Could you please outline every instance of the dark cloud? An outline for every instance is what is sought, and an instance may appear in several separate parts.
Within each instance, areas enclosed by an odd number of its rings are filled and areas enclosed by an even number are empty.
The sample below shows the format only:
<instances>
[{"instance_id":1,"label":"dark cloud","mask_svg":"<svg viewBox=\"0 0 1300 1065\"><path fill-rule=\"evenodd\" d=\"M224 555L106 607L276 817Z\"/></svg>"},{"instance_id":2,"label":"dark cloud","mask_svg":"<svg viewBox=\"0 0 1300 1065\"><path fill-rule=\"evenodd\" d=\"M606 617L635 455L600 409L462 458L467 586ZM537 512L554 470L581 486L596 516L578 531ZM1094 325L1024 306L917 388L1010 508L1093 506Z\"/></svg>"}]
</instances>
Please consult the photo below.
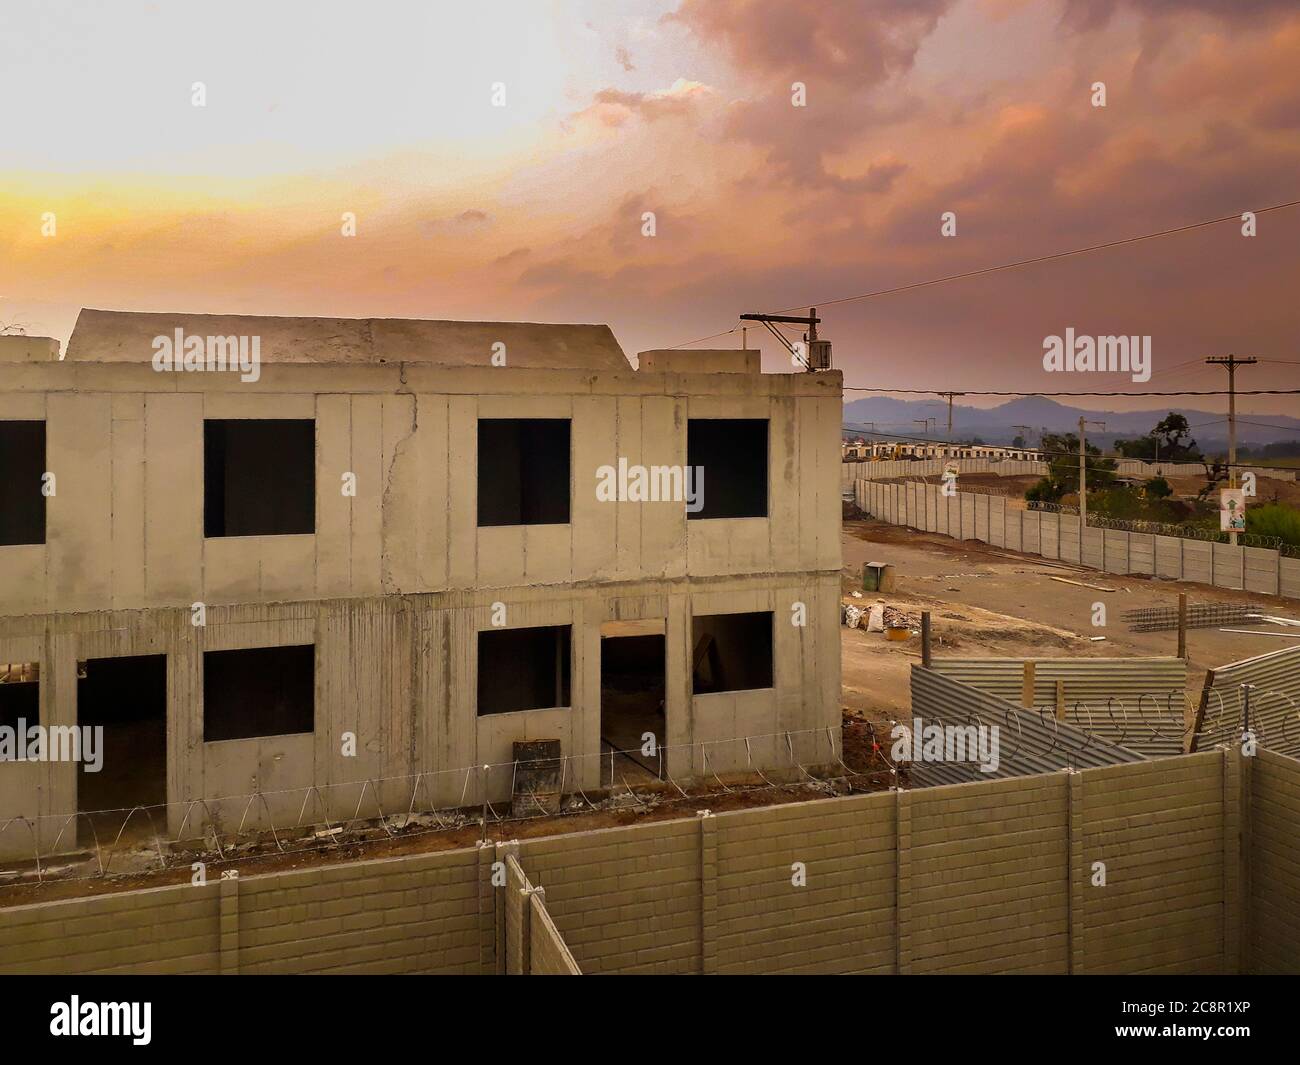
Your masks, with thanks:
<instances>
[{"instance_id":1,"label":"dark cloud","mask_svg":"<svg viewBox=\"0 0 1300 1065\"><path fill-rule=\"evenodd\" d=\"M1117 11L1123 9L1147 17L1194 14L1208 15L1224 21L1239 22L1270 16L1294 13L1296 6L1295 0L1066 0L1064 19L1067 24L1082 30L1098 29L1108 24Z\"/></svg>"},{"instance_id":2,"label":"dark cloud","mask_svg":"<svg viewBox=\"0 0 1300 1065\"><path fill-rule=\"evenodd\" d=\"M752 97L733 106L725 133L732 139L754 145L766 153L769 178L776 183L807 188L823 188L843 196L887 192L905 168L899 163L875 164L864 174L848 177L833 172L826 159L857 144L869 130L899 118L917 105L908 91L897 91L896 81L911 69L919 47L956 0L829 0L813 5L790 4L784 0L685 0L671 18L687 27L704 44L727 51L739 77L755 87ZM807 106L794 106L793 83L804 85ZM889 81L890 94L878 92Z\"/></svg>"},{"instance_id":3,"label":"dark cloud","mask_svg":"<svg viewBox=\"0 0 1300 1065\"><path fill-rule=\"evenodd\" d=\"M791 3L786 0L685 0L669 18L682 23L705 42L727 48L741 73L759 81L778 73L782 77L802 75L802 80L844 82L863 87L878 83L910 67L921 41L933 30L939 18L953 5L953 0L821 0L814 4Z\"/></svg>"}]
</instances>

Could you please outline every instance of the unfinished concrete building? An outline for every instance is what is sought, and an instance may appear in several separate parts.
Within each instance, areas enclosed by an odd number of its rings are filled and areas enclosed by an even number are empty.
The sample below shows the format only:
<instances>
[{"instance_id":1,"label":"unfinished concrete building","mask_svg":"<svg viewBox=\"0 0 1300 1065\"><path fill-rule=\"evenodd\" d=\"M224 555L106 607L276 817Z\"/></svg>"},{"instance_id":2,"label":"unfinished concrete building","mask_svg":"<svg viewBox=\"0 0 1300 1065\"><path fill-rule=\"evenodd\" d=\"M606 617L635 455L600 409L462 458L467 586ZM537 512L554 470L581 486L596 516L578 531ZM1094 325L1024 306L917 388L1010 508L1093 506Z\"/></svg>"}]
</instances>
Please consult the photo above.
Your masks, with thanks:
<instances>
[{"instance_id":1,"label":"unfinished concrete building","mask_svg":"<svg viewBox=\"0 0 1300 1065\"><path fill-rule=\"evenodd\" d=\"M315 821L408 807L507 800L516 786L515 743L558 740L562 789L597 788L621 771L618 751L635 751L628 769L675 777L828 762L839 742L840 373L761 374L756 351L646 351L634 370L606 326L188 315L83 310L64 354L55 340L0 337L0 725L103 726L103 768L40 758L0 761L0 854L50 848L75 812L165 804L168 833L185 835L211 821ZM688 468L703 468L703 500L692 503L677 489Z\"/></svg>"}]
</instances>

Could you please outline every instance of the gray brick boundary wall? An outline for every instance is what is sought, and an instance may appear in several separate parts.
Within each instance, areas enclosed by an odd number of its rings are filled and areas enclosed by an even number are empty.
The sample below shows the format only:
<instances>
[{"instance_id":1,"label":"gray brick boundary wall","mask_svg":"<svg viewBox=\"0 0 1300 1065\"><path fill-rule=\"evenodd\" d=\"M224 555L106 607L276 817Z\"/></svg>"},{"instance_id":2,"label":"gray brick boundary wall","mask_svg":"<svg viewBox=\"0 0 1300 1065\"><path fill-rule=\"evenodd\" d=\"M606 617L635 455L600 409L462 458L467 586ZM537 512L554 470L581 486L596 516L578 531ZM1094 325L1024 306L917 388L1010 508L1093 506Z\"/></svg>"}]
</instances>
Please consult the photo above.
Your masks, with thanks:
<instances>
[{"instance_id":1,"label":"gray brick boundary wall","mask_svg":"<svg viewBox=\"0 0 1300 1065\"><path fill-rule=\"evenodd\" d=\"M940 486L919 483L887 484L859 479L853 483L854 503L862 511L882 521L964 540L974 540L1022 553L1066 561L1109 573L1150 575L1267 595L1300 598L1300 558L1290 558L1273 549L1240 546L1195 539L1088 527L1081 555L1078 516L1017 509L1003 497L963 492L944 497Z\"/></svg>"},{"instance_id":2,"label":"gray brick boundary wall","mask_svg":"<svg viewBox=\"0 0 1300 1065\"><path fill-rule=\"evenodd\" d=\"M0 909L0 973L751 973L1175 973L1300 972L1300 864L1293 851L1300 814L1300 762L1263 748L1252 758L1227 746L1195 754L1088 769L795 803L425 854L258 875L252 862L241 877Z\"/></svg>"}]
</instances>

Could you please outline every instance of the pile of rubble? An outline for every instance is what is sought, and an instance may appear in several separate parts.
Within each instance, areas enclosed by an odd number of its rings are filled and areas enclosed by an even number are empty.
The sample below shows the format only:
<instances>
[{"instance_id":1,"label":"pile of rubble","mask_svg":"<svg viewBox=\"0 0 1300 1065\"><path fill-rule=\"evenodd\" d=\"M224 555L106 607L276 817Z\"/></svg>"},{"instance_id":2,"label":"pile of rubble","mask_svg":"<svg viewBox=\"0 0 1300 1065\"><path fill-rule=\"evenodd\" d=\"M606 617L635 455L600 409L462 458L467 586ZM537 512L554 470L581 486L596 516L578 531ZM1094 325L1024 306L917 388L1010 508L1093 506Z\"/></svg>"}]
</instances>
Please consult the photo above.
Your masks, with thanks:
<instances>
[{"instance_id":1,"label":"pile of rubble","mask_svg":"<svg viewBox=\"0 0 1300 1065\"><path fill-rule=\"evenodd\" d=\"M904 630L919 632L920 628L919 618L885 604L884 600L878 600L873 604L860 606L850 602L842 603L841 616L842 624L850 628L860 628L870 632L884 632L888 630Z\"/></svg>"}]
</instances>

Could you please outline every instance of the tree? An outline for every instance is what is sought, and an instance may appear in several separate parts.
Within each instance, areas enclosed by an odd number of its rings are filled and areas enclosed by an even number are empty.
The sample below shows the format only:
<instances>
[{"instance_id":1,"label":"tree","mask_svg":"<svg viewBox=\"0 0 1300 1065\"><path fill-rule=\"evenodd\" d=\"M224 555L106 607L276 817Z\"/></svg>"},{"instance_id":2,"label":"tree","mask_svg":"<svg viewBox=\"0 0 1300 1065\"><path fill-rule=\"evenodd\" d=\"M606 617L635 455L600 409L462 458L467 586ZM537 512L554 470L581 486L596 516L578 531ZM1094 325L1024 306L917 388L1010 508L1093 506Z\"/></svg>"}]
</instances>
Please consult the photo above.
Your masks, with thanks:
<instances>
[{"instance_id":1,"label":"tree","mask_svg":"<svg viewBox=\"0 0 1300 1065\"><path fill-rule=\"evenodd\" d=\"M1017 434L1013 439L1010 446L1013 448L1022 449L1027 448L1027 442L1022 434Z\"/></svg>"},{"instance_id":2,"label":"tree","mask_svg":"<svg viewBox=\"0 0 1300 1065\"><path fill-rule=\"evenodd\" d=\"M1182 459L1199 457L1199 451L1194 440L1190 439L1190 427L1185 416L1171 412L1155 426L1150 435L1160 441L1159 456L1172 461ZM1182 444L1185 437L1188 441L1187 445Z\"/></svg>"},{"instance_id":3,"label":"tree","mask_svg":"<svg viewBox=\"0 0 1300 1065\"><path fill-rule=\"evenodd\" d=\"M1199 504L1207 504L1211 496L1221 481L1226 481L1228 477L1228 466L1226 461L1215 461L1201 457L1205 468L1206 483L1198 492L1196 499Z\"/></svg>"},{"instance_id":4,"label":"tree","mask_svg":"<svg viewBox=\"0 0 1300 1065\"><path fill-rule=\"evenodd\" d=\"M1077 493L1079 488L1079 440L1076 434L1048 434L1042 437L1042 449L1049 458L1048 474L1026 492L1025 499L1056 503L1065 495L1072 492ZM1088 442L1085 448L1089 491L1107 488L1114 484L1117 464L1113 459L1103 458L1098 447Z\"/></svg>"},{"instance_id":5,"label":"tree","mask_svg":"<svg viewBox=\"0 0 1300 1065\"><path fill-rule=\"evenodd\" d=\"M1154 437L1148 435L1129 440L1116 439L1114 445L1116 452L1127 458L1148 461L1155 460L1158 442Z\"/></svg>"},{"instance_id":6,"label":"tree","mask_svg":"<svg viewBox=\"0 0 1300 1065\"><path fill-rule=\"evenodd\" d=\"M1146 435L1130 440L1115 440L1115 450L1124 457L1152 461L1161 460L1174 461L1187 461L1200 459L1201 454L1195 440L1190 438L1190 427L1185 416L1171 412Z\"/></svg>"},{"instance_id":7,"label":"tree","mask_svg":"<svg viewBox=\"0 0 1300 1065\"><path fill-rule=\"evenodd\" d=\"M1157 476L1145 482L1143 486L1144 495L1149 499L1159 501L1167 498L1173 494L1173 489L1164 477Z\"/></svg>"}]
</instances>

